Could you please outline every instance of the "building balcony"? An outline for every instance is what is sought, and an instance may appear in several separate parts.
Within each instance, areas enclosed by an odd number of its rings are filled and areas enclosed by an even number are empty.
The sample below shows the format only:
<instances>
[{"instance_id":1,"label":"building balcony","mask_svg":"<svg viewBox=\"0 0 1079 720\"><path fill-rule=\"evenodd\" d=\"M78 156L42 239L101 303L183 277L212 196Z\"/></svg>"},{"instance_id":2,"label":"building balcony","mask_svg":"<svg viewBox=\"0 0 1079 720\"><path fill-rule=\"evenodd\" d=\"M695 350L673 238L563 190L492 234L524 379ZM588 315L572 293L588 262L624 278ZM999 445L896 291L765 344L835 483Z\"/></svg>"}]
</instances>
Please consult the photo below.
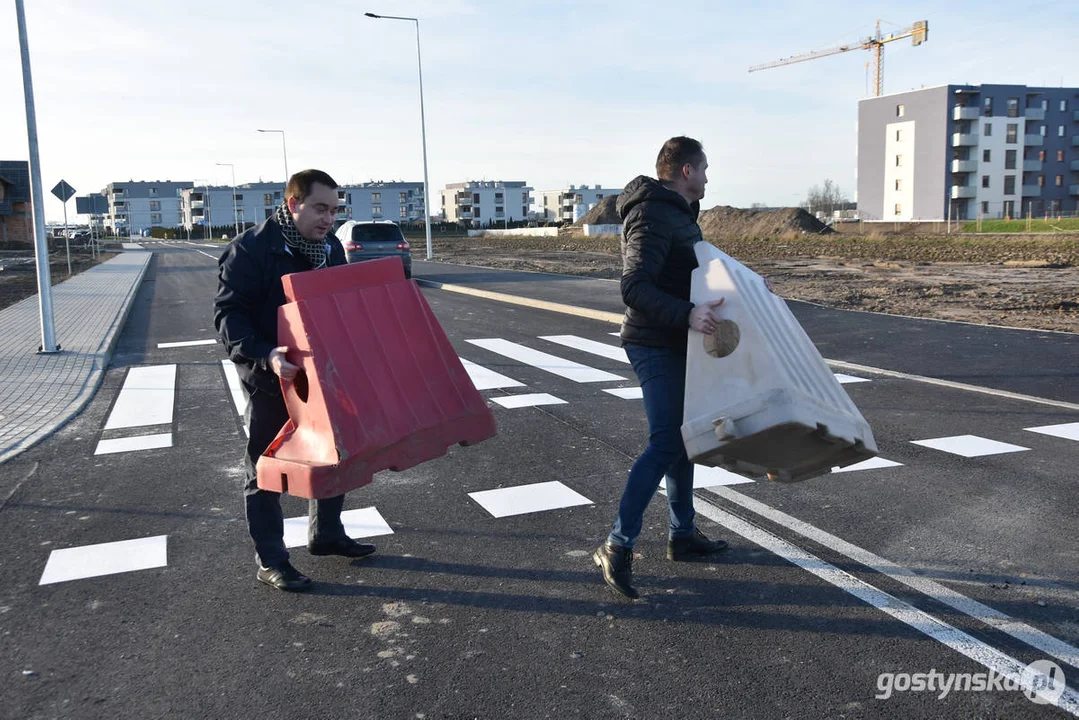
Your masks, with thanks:
<instances>
[{"instance_id":1,"label":"building balcony","mask_svg":"<svg viewBox=\"0 0 1079 720\"><path fill-rule=\"evenodd\" d=\"M951 199L972 199L976 197L976 188L968 186L956 186L951 187Z\"/></svg>"},{"instance_id":2,"label":"building balcony","mask_svg":"<svg viewBox=\"0 0 1079 720\"><path fill-rule=\"evenodd\" d=\"M1023 197L1040 197L1042 193L1042 187L1037 185L1025 185L1021 187Z\"/></svg>"},{"instance_id":3,"label":"building balcony","mask_svg":"<svg viewBox=\"0 0 1079 720\"><path fill-rule=\"evenodd\" d=\"M1028 121L1043 121L1045 118L1045 110L1039 107L1031 107L1025 109L1024 116Z\"/></svg>"},{"instance_id":4,"label":"building balcony","mask_svg":"<svg viewBox=\"0 0 1079 720\"><path fill-rule=\"evenodd\" d=\"M1023 172L1041 172L1043 168L1043 162L1035 159L1026 159L1023 163Z\"/></svg>"},{"instance_id":5,"label":"building balcony","mask_svg":"<svg viewBox=\"0 0 1079 720\"><path fill-rule=\"evenodd\" d=\"M1044 142L1044 138L1039 135L1026 135L1024 138L1024 145L1028 146L1034 146L1038 147L1043 146Z\"/></svg>"},{"instance_id":6,"label":"building balcony","mask_svg":"<svg viewBox=\"0 0 1079 720\"><path fill-rule=\"evenodd\" d=\"M200 209L204 207L205 203L203 200L193 200L190 204L193 209Z\"/></svg>"},{"instance_id":7,"label":"building balcony","mask_svg":"<svg viewBox=\"0 0 1079 720\"><path fill-rule=\"evenodd\" d=\"M458 212L457 216L459 220L472 220L472 212Z\"/></svg>"},{"instance_id":8,"label":"building balcony","mask_svg":"<svg viewBox=\"0 0 1079 720\"><path fill-rule=\"evenodd\" d=\"M952 147L971 146L976 146L978 143L978 136L975 134L970 134L954 133L952 137Z\"/></svg>"},{"instance_id":9,"label":"building balcony","mask_svg":"<svg viewBox=\"0 0 1079 720\"><path fill-rule=\"evenodd\" d=\"M977 119L980 114L977 106L957 106L953 108L953 119L958 121L961 120L970 120Z\"/></svg>"},{"instance_id":10,"label":"building balcony","mask_svg":"<svg viewBox=\"0 0 1079 720\"><path fill-rule=\"evenodd\" d=\"M969 173L977 171L977 161L971 160L965 160L953 159L951 166L951 173Z\"/></svg>"}]
</instances>

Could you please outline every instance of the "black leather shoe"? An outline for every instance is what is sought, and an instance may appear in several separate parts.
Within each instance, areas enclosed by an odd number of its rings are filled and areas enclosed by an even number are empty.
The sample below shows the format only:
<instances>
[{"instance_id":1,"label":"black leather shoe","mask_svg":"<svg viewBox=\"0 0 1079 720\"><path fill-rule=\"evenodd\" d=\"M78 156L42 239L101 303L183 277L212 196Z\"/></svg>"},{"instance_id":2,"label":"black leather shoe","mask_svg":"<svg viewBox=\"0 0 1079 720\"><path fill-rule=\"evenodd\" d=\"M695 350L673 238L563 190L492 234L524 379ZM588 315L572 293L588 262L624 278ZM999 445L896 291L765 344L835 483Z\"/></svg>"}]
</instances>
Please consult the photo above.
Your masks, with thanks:
<instances>
[{"instance_id":1,"label":"black leather shoe","mask_svg":"<svg viewBox=\"0 0 1079 720\"><path fill-rule=\"evenodd\" d=\"M669 539L668 543L667 558L672 561L681 561L695 559L723 551L729 546L725 540L709 540L698 528L692 536Z\"/></svg>"},{"instance_id":2,"label":"black leather shoe","mask_svg":"<svg viewBox=\"0 0 1079 720\"><path fill-rule=\"evenodd\" d=\"M347 537L335 540L309 544L308 549L311 555L321 556L334 555L352 558L358 558L373 554L376 550L376 546L372 544L364 544Z\"/></svg>"},{"instance_id":3,"label":"black leather shoe","mask_svg":"<svg viewBox=\"0 0 1079 720\"><path fill-rule=\"evenodd\" d=\"M292 592L308 590L312 585L312 580L298 571L286 561L282 564L274 567L266 567L260 566L257 572L257 580L280 590Z\"/></svg>"},{"instance_id":4,"label":"black leather shoe","mask_svg":"<svg viewBox=\"0 0 1079 720\"><path fill-rule=\"evenodd\" d=\"M604 580L614 590L627 598L634 599L639 598L639 593L632 585L632 549L612 544L608 540L594 552L593 557L595 564L601 568Z\"/></svg>"}]
</instances>

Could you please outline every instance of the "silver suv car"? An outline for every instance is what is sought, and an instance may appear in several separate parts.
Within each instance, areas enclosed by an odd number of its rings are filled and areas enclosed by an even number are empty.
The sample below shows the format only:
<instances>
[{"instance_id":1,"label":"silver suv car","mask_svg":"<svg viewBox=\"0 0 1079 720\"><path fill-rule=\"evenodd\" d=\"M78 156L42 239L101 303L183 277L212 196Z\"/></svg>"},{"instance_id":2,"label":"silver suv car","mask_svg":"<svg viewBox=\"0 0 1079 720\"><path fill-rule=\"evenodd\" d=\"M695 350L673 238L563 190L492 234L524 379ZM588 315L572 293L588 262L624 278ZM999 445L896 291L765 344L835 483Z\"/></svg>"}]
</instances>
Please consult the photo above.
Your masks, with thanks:
<instances>
[{"instance_id":1,"label":"silver suv car","mask_svg":"<svg viewBox=\"0 0 1079 720\"><path fill-rule=\"evenodd\" d=\"M347 221L338 228L335 234L343 245L348 262L351 263L387 257L399 257L403 263L405 278L412 278L412 268L410 246L397 224L389 221Z\"/></svg>"}]
</instances>

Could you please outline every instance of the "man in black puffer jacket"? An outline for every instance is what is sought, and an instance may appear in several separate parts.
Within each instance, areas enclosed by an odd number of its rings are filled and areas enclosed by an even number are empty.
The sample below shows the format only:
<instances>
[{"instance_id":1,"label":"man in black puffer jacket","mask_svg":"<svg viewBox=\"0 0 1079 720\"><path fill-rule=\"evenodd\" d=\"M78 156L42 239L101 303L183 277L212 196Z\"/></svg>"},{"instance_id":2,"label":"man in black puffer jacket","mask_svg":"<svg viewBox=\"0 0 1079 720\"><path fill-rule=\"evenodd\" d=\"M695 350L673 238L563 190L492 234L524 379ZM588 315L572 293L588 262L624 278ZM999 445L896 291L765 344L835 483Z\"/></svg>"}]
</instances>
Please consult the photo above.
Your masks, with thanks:
<instances>
[{"instance_id":1,"label":"man in black puffer jacket","mask_svg":"<svg viewBox=\"0 0 1079 720\"><path fill-rule=\"evenodd\" d=\"M722 551L728 544L721 540L709 540L695 527L693 503L693 467L687 456L681 434L684 403L688 328L711 335L719 319L715 312L722 300L695 307L689 300L691 273L697 266L693 245L703 239L697 221L699 203L705 192L707 161L701 142L678 136L665 142L655 164L659 181L642 175L629 182L615 204L623 223L622 248L624 266L620 289L627 308L621 331L623 346L639 380L650 429L649 445L631 468L612 531L607 540L592 556L609 586L628 598L640 596L632 584L631 563L635 541L641 530L643 515L662 478L666 475L670 520L667 558L678 561Z\"/></svg>"},{"instance_id":2,"label":"man in black puffer jacket","mask_svg":"<svg viewBox=\"0 0 1079 720\"><path fill-rule=\"evenodd\" d=\"M244 494L247 523L256 551L258 580L282 591L308 590L312 581L291 565L284 541L283 516L279 494L258 488L256 462L290 418L281 391L281 382L291 382L300 369L285 358L289 348L277 344L277 309L286 302L281 278L287 274L346 264L346 256L340 242L331 233L338 204L337 184L326 172L306 169L290 177L283 202L264 222L232 239L219 260L219 287L214 303L214 323L224 347L236 366L247 403L244 417L248 435L244 461L245 469ZM361 557L375 552L375 546L357 542L346 535L340 518L344 495L310 502L308 548L312 555L335 555Z\"/></svg>"}]
</instances>

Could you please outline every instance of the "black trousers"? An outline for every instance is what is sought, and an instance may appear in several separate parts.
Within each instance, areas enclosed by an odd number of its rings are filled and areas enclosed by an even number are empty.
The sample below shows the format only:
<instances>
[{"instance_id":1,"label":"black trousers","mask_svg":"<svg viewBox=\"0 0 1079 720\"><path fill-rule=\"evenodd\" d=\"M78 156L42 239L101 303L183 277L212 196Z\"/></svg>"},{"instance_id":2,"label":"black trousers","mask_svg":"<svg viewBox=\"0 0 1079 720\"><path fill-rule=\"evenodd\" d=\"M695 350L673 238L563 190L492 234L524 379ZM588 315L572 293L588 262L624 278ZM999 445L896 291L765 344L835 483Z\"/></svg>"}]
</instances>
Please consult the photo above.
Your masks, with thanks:
<instances>
[{"instance_id":1,"label":"black trousers","mask_svg":"<svg viewBox=\"0 0 1079 720\"><path fill-rule=\"evenodd\" d=\"M247 401L244 418L249 437L244 460L245 478L243 489L246 517L250 534L255 545L257 560L262 566L274 568L290 558L284 542L284 522L279 493L259 489L257 483L256 462L289 418L285 404L281 395L253 388L241 382ZM332 498L309 501L308 543L331 542L346 536L340 517L344 501L344 494Z\"/></svg>"}]
</instances>

